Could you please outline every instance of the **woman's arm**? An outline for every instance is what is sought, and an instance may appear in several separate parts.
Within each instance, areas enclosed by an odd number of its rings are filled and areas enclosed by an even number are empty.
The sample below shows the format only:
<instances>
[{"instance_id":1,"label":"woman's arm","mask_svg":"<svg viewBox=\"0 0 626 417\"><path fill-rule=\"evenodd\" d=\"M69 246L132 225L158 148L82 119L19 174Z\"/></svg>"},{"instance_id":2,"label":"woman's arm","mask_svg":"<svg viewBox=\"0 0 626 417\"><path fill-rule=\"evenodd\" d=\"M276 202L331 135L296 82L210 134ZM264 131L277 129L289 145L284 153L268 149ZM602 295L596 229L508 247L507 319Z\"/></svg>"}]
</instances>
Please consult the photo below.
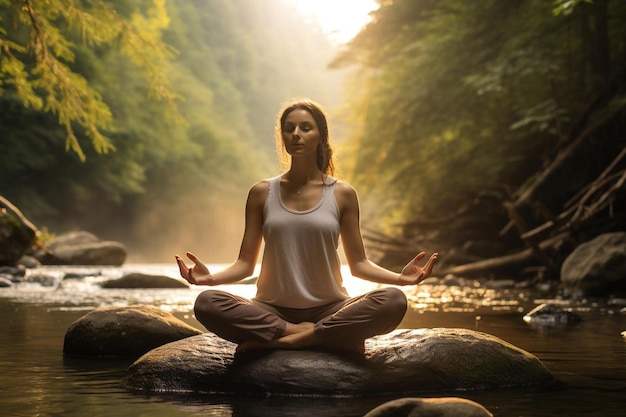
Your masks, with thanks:
<instances>
[{"instance_id":1,"label":"woman's arm","mask_svg":"<svg viewBox=\"0 0 626 417\"><path fill-rule=\"evenodd\" d=\"M269 188L268 181L261 181L251 188L248 195L245 212L245 228L238 258L235 262L223 270L213 274L208 269L204 263L191 253L187 251L187 256L195 264L190 268L178 255L175 257L182 277L192 284L199 285L208 285L212 286L236 282L249 276L253 273L261 246L263 221L263 211Z\"/></svg>"},{"instance_id":2,"label":"woman's arm","mask_svg":"<svg viewBox=\"0 0 626 417\"><path fill-rule=\"evenodd\" d=\"M340 213L341 237L344 250L352 275L356 277L384 284L401 285L416 285L429 276L438 256L435 252L428 260L423 268L418 265L419 261L427 255L423 252L419 254L405 266L400 274L393 272L381 267L368 259L366 255L360 228L360 209L356 191L349 184L339 181L336 186L336 195Z\"/></svg>"}]
</instances>

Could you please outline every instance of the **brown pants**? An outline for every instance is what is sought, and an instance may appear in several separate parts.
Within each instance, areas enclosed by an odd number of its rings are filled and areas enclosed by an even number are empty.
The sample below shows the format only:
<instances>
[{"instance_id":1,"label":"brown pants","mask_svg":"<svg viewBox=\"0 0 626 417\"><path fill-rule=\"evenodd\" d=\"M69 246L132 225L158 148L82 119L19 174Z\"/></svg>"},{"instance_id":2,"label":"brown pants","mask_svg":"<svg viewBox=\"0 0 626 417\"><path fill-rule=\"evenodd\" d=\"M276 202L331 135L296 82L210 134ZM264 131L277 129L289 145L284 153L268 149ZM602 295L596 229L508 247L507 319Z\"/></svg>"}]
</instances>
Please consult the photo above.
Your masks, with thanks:
<instances>
[{"instance_id":1,"label":"brown pants","mask_svg":"<svg viewBox=\"0 0 626 417\"><path fill-rule=\"evenodd\" d=\"M322 342L322 346L337 348L349 348L361 345L366 338L390 332L396 328L403 318L407 308L407 300L405 294L397 288L388 287L375 290L357 297L313 308L298 309L273 306L256 300L251 300L218 290L208 290L201 293L196 300L194 308L195 316L208 330L225 339L235 343L240 343L247 340L267 341L280 337L284 332L287 322L292 323L311 322L315 324L314 331Z\"/></svg>"}]
</instances>

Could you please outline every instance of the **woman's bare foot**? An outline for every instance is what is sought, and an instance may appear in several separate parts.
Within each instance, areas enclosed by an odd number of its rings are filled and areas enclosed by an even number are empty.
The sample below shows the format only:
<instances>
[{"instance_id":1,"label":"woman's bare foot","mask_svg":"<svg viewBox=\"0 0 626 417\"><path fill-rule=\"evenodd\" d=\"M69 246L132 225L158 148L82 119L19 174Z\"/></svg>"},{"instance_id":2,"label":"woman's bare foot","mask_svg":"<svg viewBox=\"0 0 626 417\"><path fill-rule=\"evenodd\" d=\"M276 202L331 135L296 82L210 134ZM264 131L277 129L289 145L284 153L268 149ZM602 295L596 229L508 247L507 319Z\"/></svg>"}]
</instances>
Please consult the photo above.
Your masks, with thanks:
<instances>
[{"instance_id":1,"label":"woman's bare foot","mask_svg":"<svg viewBox=\"0 0 626 417\"><path fill-rule=\"evenodd\" d=\"M322 342L315 333L313 323L304 322L296 324L289 323L285 330L284 335L276 339L264 342L253 340L244 341L237 346L236 352L242 352L251 350L266 349L298 349L318 345Z\"/></svg>"},{"instance_id":2,"label":"woman's bare foot","mask_svg":"<svg viewBox=\"0 0 626 417\"><path fill-rule=\"evenodd\" d=\"M239 344L236 348L236 353L247 352L245 351L264 349L271 349L269 348L271 347L267 346L269 342L264 342L253 340L248 340Z\"/></svg>"},{"instance_id":3,"label":"woman's bare foot","mask_svg":"<svg viewBox=\"0 0 626 417\"><path fill-rule=\"evenodd\" d=\"M308 330L314 328L314 323L310 322L302 322L300 323L287 323L285 330L282 336L288 336L288 335L300 333Z\"/></svg>"}]
</instances>

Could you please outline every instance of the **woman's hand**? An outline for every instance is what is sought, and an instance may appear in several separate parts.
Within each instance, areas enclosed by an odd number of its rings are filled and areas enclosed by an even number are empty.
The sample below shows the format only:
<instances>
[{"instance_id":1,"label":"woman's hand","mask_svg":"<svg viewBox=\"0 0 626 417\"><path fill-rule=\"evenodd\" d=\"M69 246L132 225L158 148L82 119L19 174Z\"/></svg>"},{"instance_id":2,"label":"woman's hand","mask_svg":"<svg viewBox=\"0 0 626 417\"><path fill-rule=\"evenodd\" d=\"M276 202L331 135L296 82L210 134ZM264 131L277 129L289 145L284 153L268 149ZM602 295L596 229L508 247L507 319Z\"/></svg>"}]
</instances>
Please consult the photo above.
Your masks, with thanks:
<instances>
[{"instance_id":1,"label":"woman's hand","mask_svg":"<svg viewBox=\"0 0 626 417\"><path fill-rule=\"evenodd\" d=\"M215 285L215 280L206 266L203 262L199 260L196 256L189 252L185 253L189 259L194 262L194 267L188 267L184 260L177 255L175 257L177 264L178 264L181 276L191 284L198 285Z\"/></svg>"},{"instance_id":2,"label":"woman's hand","mask_svg":"<svg viewBox=\"0 0 626 417\"><path fill-rule=\"evenodd\" d=\"M418 265L418 262L426 256L426 252L421 252L403 268L399 277L400 285L417 285L427 278L431 273L435 263L438 257L438 253L434 253L428 260L423 268Z\"/></svg>"}]
</instances>

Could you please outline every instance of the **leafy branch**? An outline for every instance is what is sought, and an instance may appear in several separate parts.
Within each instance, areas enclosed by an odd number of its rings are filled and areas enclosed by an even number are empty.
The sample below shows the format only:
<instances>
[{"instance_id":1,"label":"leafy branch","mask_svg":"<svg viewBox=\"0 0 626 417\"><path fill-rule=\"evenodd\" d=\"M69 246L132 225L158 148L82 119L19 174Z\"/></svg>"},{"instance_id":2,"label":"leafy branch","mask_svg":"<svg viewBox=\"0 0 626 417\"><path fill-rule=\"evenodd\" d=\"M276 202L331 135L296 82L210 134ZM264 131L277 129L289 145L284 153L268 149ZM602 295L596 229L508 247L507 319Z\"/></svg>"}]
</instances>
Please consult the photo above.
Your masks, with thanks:
<instances>
[{"instance_id":1,"label":"leafy branch","mask_svg":"<svg viewBox=\"0 0 626 417\"><path fill-rule=\"evenodd\" d=\"M98 91L90 85L86 78L69 67L75 60L75 45L69 36L77 32L85 45L90 47L116 44L120 52L143 70L149 83L149 97L167 102L171 114L178 120L182 120L177 108L177 102L181 97L171 89L166 70L167 60L175 55L175 50L160 41L160 33L169 24L163 0L153 0L145 15L133 13L129 19L122 18L109 4L101 0L88 0L80 2L75 0L12 0L12 9L17 21L26 27L29 39L26 47L7 38L7 31L0 25L0 87L5 83L14 85L17 93L25 106L55 114L66 131L66 149L75 152L84 162L85 156L75 130L75 125L81 126L97 152L103 154L116 149L103 132L113 127L113 118L109 108ZM31 65L24 64L28 56L35 60ZM7 7L8 3L4 1L0 5ZM66 29L67 35L60 30Z\"/></svg>"}]
</instances>

